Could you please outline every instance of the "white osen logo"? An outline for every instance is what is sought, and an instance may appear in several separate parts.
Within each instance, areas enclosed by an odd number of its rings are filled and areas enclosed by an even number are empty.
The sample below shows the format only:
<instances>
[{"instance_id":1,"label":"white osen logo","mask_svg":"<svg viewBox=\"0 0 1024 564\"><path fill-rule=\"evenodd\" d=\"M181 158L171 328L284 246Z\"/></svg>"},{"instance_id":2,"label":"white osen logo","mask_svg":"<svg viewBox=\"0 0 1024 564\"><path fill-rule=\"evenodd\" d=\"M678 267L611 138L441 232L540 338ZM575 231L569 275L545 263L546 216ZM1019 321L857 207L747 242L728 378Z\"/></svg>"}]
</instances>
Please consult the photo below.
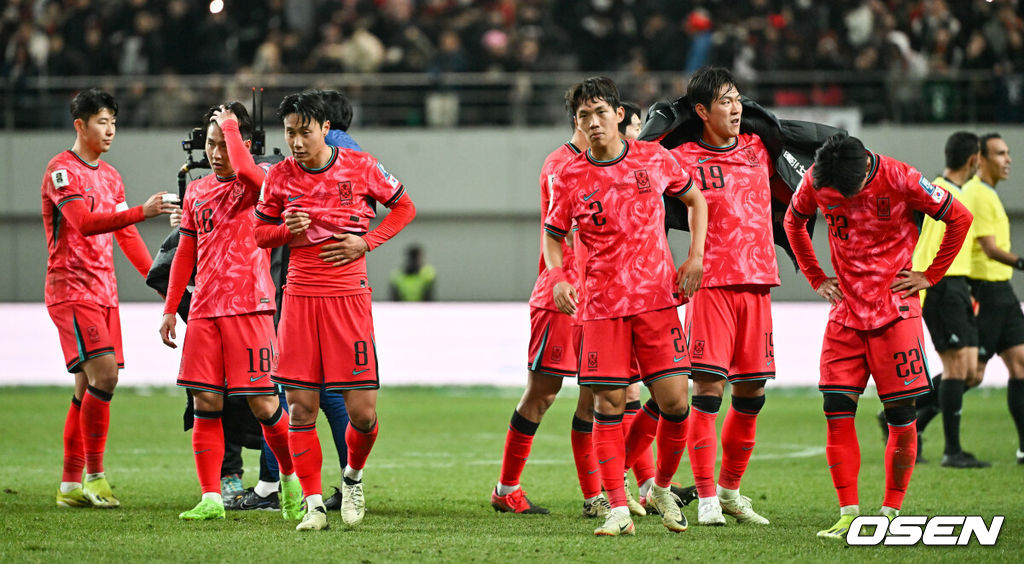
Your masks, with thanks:
<instances>
[{"instance_id":1,"label":"white osen logo","mask_svg":"<svg viewBox=\"0 0 1024 564\"><path fill-rule=\"evenodd\" d=\"M885 515L874 516L859 516L852 522L846 538L848 545L875 546L880 544L902 546L922 543L927 546L966 546L973 535L981 546L995 546L1005 516L994 516L988 526L982 516L898 516L890 522ZM873 533L868 534L861 529L874 527Z\"/></svg>"}]
</instances>

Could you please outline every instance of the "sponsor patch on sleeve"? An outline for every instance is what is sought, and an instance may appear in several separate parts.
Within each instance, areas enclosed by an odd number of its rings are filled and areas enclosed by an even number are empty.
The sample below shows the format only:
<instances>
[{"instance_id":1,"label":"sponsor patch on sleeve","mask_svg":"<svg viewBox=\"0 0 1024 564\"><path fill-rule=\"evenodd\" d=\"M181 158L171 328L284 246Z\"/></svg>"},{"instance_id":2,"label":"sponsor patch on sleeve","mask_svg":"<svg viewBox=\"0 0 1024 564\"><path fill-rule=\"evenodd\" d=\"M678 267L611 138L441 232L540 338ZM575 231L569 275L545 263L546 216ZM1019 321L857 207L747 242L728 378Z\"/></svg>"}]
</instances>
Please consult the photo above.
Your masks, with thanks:
<instances>
[{"instance_id":1,"label":"sponsor patch on sleeve","mask_svg":"<svg viewBox=\"0 0 1024 564\"><path fill-rule=\"evenodd\" d=\"M52 171L51 178L54 188L59 190L69 186L70 180L66 169L60 169Z\"/></svg>"}]
</instances>

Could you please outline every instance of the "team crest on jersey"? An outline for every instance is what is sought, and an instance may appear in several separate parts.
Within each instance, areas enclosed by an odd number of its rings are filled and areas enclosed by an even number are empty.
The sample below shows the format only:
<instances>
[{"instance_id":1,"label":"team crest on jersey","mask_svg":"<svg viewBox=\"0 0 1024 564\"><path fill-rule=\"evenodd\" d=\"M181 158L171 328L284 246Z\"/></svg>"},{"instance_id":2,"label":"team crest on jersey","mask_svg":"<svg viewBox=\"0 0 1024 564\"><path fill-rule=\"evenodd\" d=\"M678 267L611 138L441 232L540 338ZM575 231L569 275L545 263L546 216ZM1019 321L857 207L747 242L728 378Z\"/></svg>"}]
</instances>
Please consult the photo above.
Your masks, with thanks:
<instances>
[{"instance_id":1,"label":"team crest on jersey","mask_svg":"<svg viewBox=\"0 0 1024 564\"><path fill-rule=\"evenodd\" d=\"M353 202L353 195L351 183L349 180L344 182L339 182L338 185L339 200L341 205L351 205Z\"/></svg>"},{"instance_id":2,"label":"team crest on jersey","mask_svg":"<svg viewBox=\"0 0 1024 564\"><path fill-rule=\"evenodd\" d=\"M645 169L634 171L634 173L637 185L638 193L642 194L650 192L651 188L649 176Z\"/></svg>"},{"instance_id":3,"label":"team crest on jersey","mask_svg":"<svg viewBox=\"0 0 1024 564\"><path fill-rule=\"evenodd\" d=\"M90 343L98 343L100 340L100 335L97 326L89 326L87 329L87 333Z\"/></svg>"},{"instance_id":4,"label":"team crest on jersey","mask_svg":"<svg viewBox=\"0 0 1024 564\"><path fill-rule=\"evenodd\" d=\"M392 188L397 188L400 183L397 178L392 175L386 171L384 167L378 162L377 162L376 166L385 179Z\"/></svg>"},{"instance_id":5,"label":"team crest on jersey","mask_svg":"<svg viewBox=\"0 0 1024 564\"><path fill-rule=\"evenodd\" d=\"M588 364L588 369L592 370L596 370L598 367L598 352L589 352L587 360Z\"/></svg>"},{"instance_id":6,"label":"team crest on jersey","mask_svg":"<svg viewBox=\"0 0 1024 564\"><path fill-rule=\"evenodd\" d=\"M742 152L747 159L750 166L759 166L759 161L757 155L753 148L749 147L743 147Z\"/></svg>"},{"instance_id":7,"label":"team crest on jersey","mask_svg":"<svg viewBox=\"0 0 1024 564\"><path fill-rule=\"evenodd\" d=\"M563 348L560 346L553 346L551 353L551 362L561 362L563 355Z\"/></svg>"},{"instance_id":8,"label":"team crest on jersey","mask_svg":"<svg viewBox=\"0 0 1024 564\"><path fill-rule=\"evenodd\" d=\"M57 189L61 189L69 185L70 181L67 171L64 169L60 169L52 172L51 175L52 182L56 190Z\"/></svg>"},{"instance_id":9,"label":"team crest on jersey","mask_svg":"<svg viewBox=\"0 0 1024 564\"><path fill-rule=\"evenodd\" d=\"M883 219L889 219L891 215L891 208L890 199L887 197L882 197L877 199L876 208L876 214L878 218Z\"/></svg>"},{"instance_id":10,"label":"team crest on jersey","mask_svg":"<svg viewBox=\"0 0 1024 564\"><path fill-rule=\"evenodd\" d=\"M240 182L236 182L232 190L231 196L235 199L239 199L243 197L244 193L244 187Z\"/></svg>"},{"instance_id":11,"label":"team crest on jersey","mask_svg":"<svg viewBox=\"0 0 1024 564\"><path fill-rule=\"evenodd\" d=\"M692 352L693 358L699 359L703 357L705 342L702 340L698 340L694 342L693 354Z\"/></svg>"}]
</instances>

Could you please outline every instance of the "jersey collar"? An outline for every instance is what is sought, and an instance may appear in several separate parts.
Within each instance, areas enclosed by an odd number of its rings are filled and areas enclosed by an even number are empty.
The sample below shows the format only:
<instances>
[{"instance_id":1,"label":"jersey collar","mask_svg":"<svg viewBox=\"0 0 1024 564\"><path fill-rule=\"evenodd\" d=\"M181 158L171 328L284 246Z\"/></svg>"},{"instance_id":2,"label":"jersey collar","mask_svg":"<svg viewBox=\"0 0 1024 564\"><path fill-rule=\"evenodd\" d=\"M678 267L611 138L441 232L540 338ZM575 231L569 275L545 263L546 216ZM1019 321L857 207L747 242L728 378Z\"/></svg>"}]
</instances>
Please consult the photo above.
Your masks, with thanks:
<instances>
[{"instance_id":1,"label":"jersey collar","mask_svg":"<svg viewBox=\"0 0 1024 564\"><path fill-rule=\"evenodd\" d=\"M312 169L308 168L301 163L296 160L296 163L300 166L303 171L314 174L321 173L330 168L334 163L338 155L338 149L335 147L331 147L332 154L330 158L327 163L323 166L316 169Z\"/></svg>"},{"instance_id":2,"label":"jersey collar","mask_svg":"<svg viewBox=\"0 0 1024 564\"><path fill-rule=\"evenodd\" d=\"M731 150L735 148L738 144L738 136L733 141L733 142L727 145L723 146L717 146L706 143L702 138L697 140L700 147L713 151L718 152L726 152Z\"/></svg>"},{"instance_id":3,"label":"jersey collar","mask_svg":"<svg viewBox=\"0 0 1024 564\"><path fill-rule=\"evenodd\" d=\"M68 152L73 155L76 159L84 165L94 170L99 168L99 161L95 165L88 162L83 159L72 149L68 149Z\"/></svg>"},{"instance_id":4,"label":"jersey collar","mask_svg":"<svg viewBox=\"0 0 1024 564\"><path fill-rule=\"evenodd\" d=\"M628 153L629 149L629 143L624 140L621 141L623 148L621 152L617 157L607 161L602 161L594 159L590 148L586 152L586 159L592 164L596 166L611 166L623 160Z\"/></svg>"}]
</instances>

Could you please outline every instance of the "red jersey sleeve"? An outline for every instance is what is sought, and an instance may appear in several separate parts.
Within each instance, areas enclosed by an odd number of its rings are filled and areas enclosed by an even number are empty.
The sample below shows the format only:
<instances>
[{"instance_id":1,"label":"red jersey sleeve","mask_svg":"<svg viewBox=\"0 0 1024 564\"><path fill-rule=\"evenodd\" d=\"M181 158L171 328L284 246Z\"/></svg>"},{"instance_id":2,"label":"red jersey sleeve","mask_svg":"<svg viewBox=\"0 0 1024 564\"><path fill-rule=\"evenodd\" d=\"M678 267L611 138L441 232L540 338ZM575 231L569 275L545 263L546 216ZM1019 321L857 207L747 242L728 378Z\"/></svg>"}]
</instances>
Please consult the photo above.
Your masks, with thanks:
<instances>
[{"instance_id":1,"label":"red jersey sleeve","mask_svg":"<svg viewBox=\"0 0 1024 564\"><path fill-rule=\"evenodd\" d=\"M119 246L129 260L136 269L144 278L148 275L149 271L152 266L152 257L141 236L134 224L113 232Z\"/></svg>"},{"instance_id":2,"label":"red jersey sleeve","mask_svg":"<svg viewBox=\"0 0 1024 564\"><path fill-rule=\"evenodd\" d=\"M550 199L547 212L544 221L544 228L545 232L561 239L568 235L572 224L572 218L569 199L567 193L565 182L566 178L566 172L563 168L550 179Z\"/></svg>"},{"instance_id":3,"label":"red jersey sleeve","mask_svg":"<svg viewBox=\"0 0 1024 564\"><path fill-rule=\"evenodd\" d=\"M784 221L784 228L800 269L808 280L813 289L817 289L827 278L816 257L810 236L805 228L806 223L815 214L817 210L812 191L813 180L809 170L793 196L787 210Z\"/></svg>"},{"instance_id":4,"label":"red jersey sleeve","mask_svg":"<svg viewBox=\"0 0 1024 564\"><path fill-rule=\"evenodd\" d=\"M659 146L659 153L664 161L664 174L669 180L664 194L674 197L680 197L687 193L694 183L688 172L684 170L672 154L666 149Z\"/></svg>"},{"instance_id":5,"label":"red jersey sleeve","mask_svg":"<svg viewBox=\"0 0 1024 564\"><path fill-rule=\"evenodd\" d=\"M237 122L232 120L224 121L222 131L226 142L229 160L236 173L246 189L258 193L264 182L266 175L264 169L257 165L251 153L245 146Z\"/></svg>"},{"instance_id":6,"label":"red jersey sleeve","mask_svg":"<svg viewBox=\"0 0 1024 564\"><path fill-rule=\"evenodd\" d=\"M284 209L284 204L278 184L283 181L283 175L279 167L272 167L267 173L263 185L261 198L256 207L255 212L256 217L263 222L273 225L279 225L283 223L282 216Z\"/></svg>"},{"instance_id":7,"label":"red jersey sleeve","mask_svg":"<svg viewBox=\"0 0 1024 564\"><path fill-rule=\"evenodd\" d=\"M376 200L390 209L402 196L405 192L404 185L393 175L388 172L379 162L371 158L371 163L370 170L365 174L366 187L367 193Z\"/></svg>"}]
</instances>

